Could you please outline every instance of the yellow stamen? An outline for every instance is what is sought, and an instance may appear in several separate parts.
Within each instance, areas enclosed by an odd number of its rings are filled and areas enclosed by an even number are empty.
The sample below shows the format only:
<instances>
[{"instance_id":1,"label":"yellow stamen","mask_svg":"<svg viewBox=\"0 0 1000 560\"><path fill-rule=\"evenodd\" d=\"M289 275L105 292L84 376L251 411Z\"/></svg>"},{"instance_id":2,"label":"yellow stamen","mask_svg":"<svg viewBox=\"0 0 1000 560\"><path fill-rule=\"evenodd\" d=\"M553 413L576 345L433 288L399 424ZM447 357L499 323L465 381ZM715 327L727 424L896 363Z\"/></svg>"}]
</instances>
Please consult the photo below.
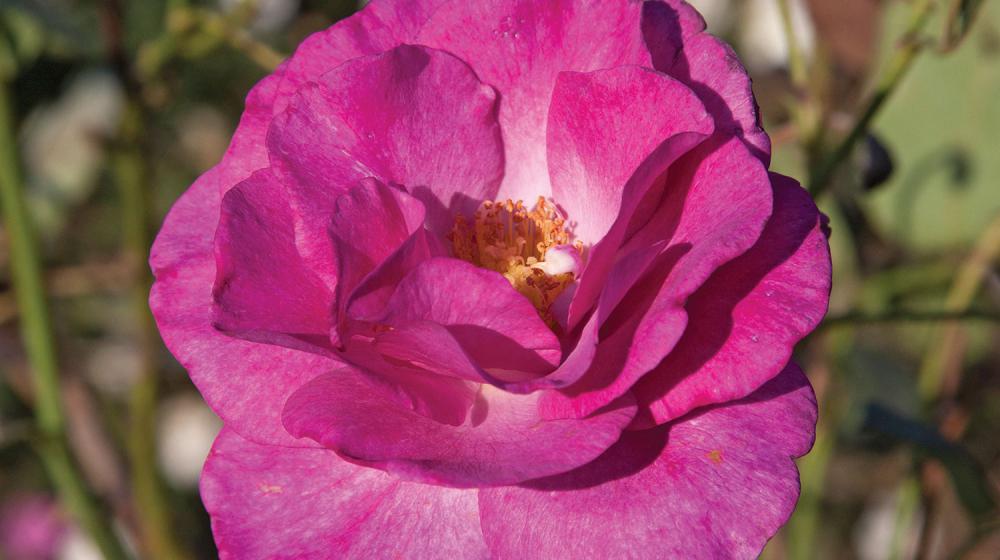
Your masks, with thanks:
<instances>
[{"instance_id":1,"label":"yellow stamen","mask_svg":"<svg viewBox=\"0 0 1000 560\"><path fill-rule=\"evenodd\" d=\"M554 206L540 196L534 209L528 212L522 201L486 201L475 213L471 223L463 216L459 215L449 236L455 256L481 267L500 272L516 290L528 298L547 322L553 324L550 308L554 300L574 281L574 272L548 274L552 267L546 266L546 253L554 247L571 246L577 258L582 257L583 245L579 242L571 243L565 219L558 214Z\"/></svg>"}]
</instances>

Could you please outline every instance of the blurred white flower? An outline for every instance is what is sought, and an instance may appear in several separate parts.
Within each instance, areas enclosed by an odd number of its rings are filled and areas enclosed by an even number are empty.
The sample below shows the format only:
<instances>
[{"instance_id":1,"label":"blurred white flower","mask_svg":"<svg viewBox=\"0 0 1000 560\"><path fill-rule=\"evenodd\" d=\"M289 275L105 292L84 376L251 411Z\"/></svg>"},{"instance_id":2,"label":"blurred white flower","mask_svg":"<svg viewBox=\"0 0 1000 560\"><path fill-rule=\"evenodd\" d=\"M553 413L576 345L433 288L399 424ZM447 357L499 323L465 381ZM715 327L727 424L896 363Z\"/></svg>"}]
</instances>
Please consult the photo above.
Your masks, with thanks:
<instances>
[{"instance_id":1,"label":"blurred white flower","mask_svg":"<svg viewBox=\"0 0 1000 560\"><path fill-rule=\"evenodd\" d=\"M267 33L279 30L288 24L294 17L298 11L300 4L300 0L219 0L220 6L224 11L231 11L248 4L254 7L256 15L252 25L254 31Z\"/></svg>"},{"instance_id":2,"label":"blurred white flower","mask_svg":"<svg viewBox=\"0 0 1000 560\"><path fill-rule=\"evenodd\" d=\"M103 560L104 557L93 541L85 534L74 527L69 533L61 545L57 554L57 560Z\"/></svg>"},{"instance_id":3,"label":"blurred white flower","mask_svg":"<svg viewBox=\"0 0 1000 560\"><path fill-rule=\"evenodd\" d=\"M198 396L187 394L168 398L161 406L158 425L158 460L165 477L173 486L181 488L193 488L197 486L202 467L214 440L223 424Z\"/></svg>"},{"instance_id":4,"label":"blurred white flower","mask_svg":"<svg viewBox=\"0 0 1000 560\"><path fill-rule=\"evenodd\" d=\"M724 33L731 25L735 18L735 8L733 0L688 0L690 4L698 10L705 19L709 30L714 33Z\"/></svg>"},{"instance_id":5,"label":"blurred white flower","mask_svg":"<svg viewBox=\"0 0 1000 560\"><path fill-rule=\"evenodd\" d=\"M51 104L37 108L27 117L22 134L27 175L31 189L30 200L44 233L61 227L69 207L85 199L93 189L104 159L106 141L113 136L119 125L124 102L124 93L120 84L109 71L85 71L77 76L58 100Z\"/></svg>"},{"instance_id":6,"label":"blurred white flower","mask_svg":"<svg viewBox=\"0 0 1000 560\"><path fill-rule=\"evenodd\" d=\"M181 149L183 150L185 160L191 162L199 171L208 169L221 159L228 145L232 132L231 126L224 115L215 108L205 105L196 105L182 115L179 119L178 129Z\"/></svg>"},{"instance_id":7,"label":"blurred white flower","mask_svg":"<svg viewBox=\"0 0 1000 560\"><path fill-rule=\"evenodd\" d=\"M899 502L903 491L901 486L891 493L884 493L873 497L862 513L854 529L854 543L857 556L860 560L882 560L890 557L899 533L905 535L904 547L907 551L903 557L912 557L916 552L918 533L897 526L899 519ZM923 512L918 510L912 522L916 525L923 524Z\"/></svg>"},{"instance_id":8,"label":"blurred white flower","mask_svg":"<svg viewBox=\"0 0 1000 560\"><path fill-rule=\"evenodd\" d=\"M124 340L101 343L95 347L93 352L88 355L86 361L86 370L88 379L103 393L123 397L127 395L143 370L143 359L140 351L134 343Z\"/></svg>"},{"instance_id":9,"label":"blurred white flower","mask_svg":"<svg viewBox=\"0 0 1000 560\"><path fill-rule=\"evenodd\" d=\"M777 0L748 0L743 13L744 17L740 25L739 34L740 53L747 67L753 70L764 71L788 67L789 49ZM815 43L815 29L804 0L789 0L791 11L793 32L797 39L797 43L804 56L811 57Z\"/></svg>"}]
</instances>

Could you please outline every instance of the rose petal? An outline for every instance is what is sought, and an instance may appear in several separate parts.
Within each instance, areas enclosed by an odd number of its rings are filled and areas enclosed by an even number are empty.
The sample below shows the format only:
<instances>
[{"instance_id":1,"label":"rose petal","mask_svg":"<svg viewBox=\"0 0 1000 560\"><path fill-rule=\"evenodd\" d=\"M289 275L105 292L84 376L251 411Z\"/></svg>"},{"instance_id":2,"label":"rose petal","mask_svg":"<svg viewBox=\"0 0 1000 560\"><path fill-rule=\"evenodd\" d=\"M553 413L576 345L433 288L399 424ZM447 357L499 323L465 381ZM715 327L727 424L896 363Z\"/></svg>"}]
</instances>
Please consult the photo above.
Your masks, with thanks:
<instances>
[{"instance_id":1,"label":"rose petal","mask_svg":"<svg viewBox=\"0 0 1000 560\"><path fill-rule=\"evenodd\" d=\"M426 204L428 226L440 235L450 230L456 210L471 213L481 200L494 198L503 171L503 145L495 112L495 91L481 83L465 63L446 53L416 46L400 46L384 53L351 60L300 88L286 111L274 119L267 135L271 162L287 187L299 221L300 249L319 269L332 267L333 257L326 235L336 199L350 187L368 176L385 183L403 185Z\"/></svg>"},{"instance_id":2,"label":"rose petal","mask_svg":"<svg viewBox=\"0 0 1000 560\"><path fill-rule=\"evenodd\" d=\"M680 48L684 41L705 31L707 26L705 21L701 14L685 0L655 0L647 2L644 6L644 18L655 16L661 19L657 22L669 25L658 29L656 35L646 36L647 42L655 39L665 44L676 45Z\"/></svg>"},{"instance_id":3,"label":"rose petal","mask_svg":"<svg viewBox=\"0 0 1000 560\"><path fill-rule=\"evenodd\" d=\"M454 2L433 14L418 36L417 43L449 51L471 65L481 79L497 88L501 99L499 116L506 147L506 169L499 197L530 202L551 194L546 157L546 133L547 113L557 74L562 71L586 72L628 64L650 66L650 58L641 36L641 2L609 2L598 0L489 0L472 2Z\"/></svg>"},{"instance_id":4,"label":"rose petal","mask_svg":"<svg viewBox=\"0 0 1000 560\"><path fill-rule=\"evenodd\" d=\"M603 324L595 363L579 382L565 390L546 394L543 400L544 416L550 418L587 415L621 395L662 360L681 336L688 320L684 306L689 296L704 283L715 269L749 249L758 239L772 209L770 180L763 166L738 139L733 139L721 147L700 146L672 169L671 185L687 185L683 188L668 189L660 208L649 222L622 249L625 254L669 240L662 252L653 259L643 256L647 271L624 297L619 296L624 288L617 281L608 285L608 297L622 301ZM628 258L618 264L637 268ZM634 280L639 275L621 274L622 279Z\"/></svg>"},{"instance_id":5,"label":"rose petal","mask_svg":"<svg viewBox=\"0 0 1000 560\"><path fill-rule=\"evenodd\" d=\"M641 164L664 143L672 141L674 159L711 134L713 124L702 103L688 87L661 73L635 66L625 66L588 73L561 72L556 82L548 117L547 150L553 198L565 210L574 227L575 238L594 244L604 237L620 214L630 216L649 185L629 181Z\"/></svg>"},{"instance_id":6,"label":"rose petal","mask_svg":"<svg viewBox=\"0 0 1000 560\"><path fill-rule=\"evenodd\" d=\"M489 488L480 491L481 522L487 545L497 558L755 558L772 535L787 520L799 495L798 475L792 458L805 454L812 445L817 409L811 387L799 368L791 363L783 373L745 400L709 409L656 429L625 433L619 442L598 459L574 471L513 487Z\"/></svg>"},{"instance_id":7,"label":"rose petal","mask_svg":"<svg viewBox=\"0 0 1000 560\"><path fill-rule=\"evenodd\" d=\"M643 34L651 55L653 67L672 76L692 88L702 100L716 121L716 135L721 143L733 135L743 140L755 155L766 165L770 162L770 139L761 126L749 76L735 53L727 44L704 31L705 25L700 16L686 3L676 0L644 2L642 22Z\"/></svg>"},{"instance_id":8,"label":"rose petal","mask_svg":"<svg viewBox=\"0 0 1000 560\"><path fill-rule=\"evenodd\" d=\"M416 231L372 272L368 274L348 296L346 314L347 320L374 321L384 313L390 299L400 282L419 265L429 259L446 255L447 251L439 238L424 228Z\"/></svg>"},{"instance_id":9,"label":"rose petal","mask_svg":"<svg viewBox=\"0 0 1000 560\"><path fill-rule=\"evenodd\" d=\"M476 492L403 482L384 472L351 464L328 450L261 446L244 439L227 427L219 435L205 466L201 482L201 497L212 519L212 528L221 558L247 560L279 558L335 558L414 557L434 559L488 558L479 525Z\"/></svg>"},{"instance_id":10,"label":"rose petal","mask_svg":"<svg viewBox=\"0 0 1000 560\"><path fill-rule=\"evenodd\" d=\"M826 312L830 288L830 255L821 217L810 197L795 181L778 175L772 175L774 194L773 214L759 240L748 252L720 268L688 301L687 310L690 318L687 329L675 348L656 369L645 376L633 389L640 401L648 405L657 423L668 421L698 407L744 397L773 377L789 359L794 345L815 328Z\"/></svg>"},{"instance_id":11,"label":"rose petal","mask_svg":"<svg viewBox=\"0 0 1000 560\"><path fill-rule=\"evenodd\" d=\"M470 376L447 376L438 371L431 373L414 365L382 355L371 341L359 342L355 340L340 355L348 362L359 368L359 372L365 375L366 382L377 387L377 391L394 405L412 411L436 422L457 426L466 422L470 411L479 399L480 379L474 382L461 378Z\"/></svg>"},{"instance_id":12,"label":"rose petal","mask_svg":"<svg viewBox=\"0 0 1000 560\"><path fill-rule=\"evenodd\" d=\"M377 0L368 4L366 8L324 30L313 34L303 41L294 54L273 73L259 82L248 95L245 110L218 172L218 183L225 192L249 176L252 172L269 165L264 138L273 116L285 110L294 93L302 86L351 59L382 52L412 40L427 19L445 0Z\"/></svg>"},{"instance_id":13,"label":"rose petal","mask_svg":"<svg viewBox=\"0 0 1000 560\"><path fill-rule=\"evenodd\" d=\"M513 483L569 470L593 460L617 440L622 429L634 417L635 407L628 401L622 401L587 419L544 421L538 416L538 395L513 395L485 385L465 424L457 427L439 423L395 405L360 375L344 371L319 377L298 391L287 401L283 422L291 435L313 439L349 457L360 460L407 479L451 486L481 486Z\"/></svg>"},{"instance_id":14,"label":"rose petal","mask_svg":"<svg viewBox=\"0 0 1000 560\"><path fill-rule=\"evenodd\" d=\"M297 90L347 61L364 56L382 53L405 43L415 43L414 39L427 20L439 7L451 0L374 0L367 3L364 8L327 29L312 34L301 43L291 58L286 62L281 81L277 84L273 115L283 111Z\"/></svg>"},{"instance_id":15,"label":"rose petal","mask_svg":"<svg viewBox=\"0 0 1000 560\"><path fill-rule=\"evenodd\" d=\"M561 74L554 93L549 126L549 159L555 200L566 208L569 219L576 223L575 234L583 240L594 243L569 310L568 326L575 327L596 302L634 217L650 191L662 186L663 175L676 160L710 135L714 126L702 103L689 88L663 74L635 67L622 67L588 74ZM671 110L654 110L669 106ZM666 181L673 181L669 172Z\"/></svg>"},{"instance_id":16,"label":"rose petal","mask_svg":"<svg viewBox=\"0 0 1000 560\"><path fill-rule=\"evenodd\" d=\"M299 87L352 57L378 53L412 39L428 17L444 0L375 0L364 10L307 39L293 56L255 86L247 97L246 108L222 162L201 176L174 206L154 244L149 261L157 279L149 299L164 341L177 359L185 366L197 386L217 414L241 433L257 441L299 445L281 427L274 412L282 407L285 393L295 390L302 375L309 379L335 363L320 357L276 347L253 345L219 334L211 325L211 287L216 275L212 242L219 219L221 194L268 165L265 134L274 114L284 110L292 93ZM257 385L279 387L274 391L252 390ZM332 288L334 278L324 277ZM242 364L234 372L232 364Z\"/></svg>"},{"instance_id":17,"label":"rose petal","mask_svg":"<svg viewBox=\"0 0 1000 560\"><path fill-rule=\"evenodd\" d=\"M373 178L366 178L336 200L329 226L329 231L336 256L338 314L342 314L347 306L350 296L363 280L377 269L423 227L426 214L423 204L398 188L388 186ZM325 243L331 242L328 236Z\"/></svg>"},{"instance_id":18,"label":"rose petal","mask_svg":"<svg viewBox=\"0 0 1000 560\"><path fill-rule=\"evenodd\" d=\"M520 373L540 375L552 370L559 362L561 351L559 341L526 298L514 290L506 279L499 274L456 259L438 258L423 262L400 283L388 304L386 312L377 322L397 328L378 338L383 344L394 338L399 350L418 350L422 347L401 336L408 323L424 321L443 326L474 363L484 369L515 374ZM424 349L428 355L437 351L436 346Z\"/></svg>"},{"instance_id":19,"label":"rose petal","mask_svg":"<svg viewBox=\"0 0 1000 560\"><path fill-rule=\"evenodd\" d=\"M150 261L157 280L151 291L150 306L165 344L185 369L209 405L230 427L256 442L296 446L312 446L310 442L291 438L280 424L280 412L286 398L299 386L323 372L338 367L338 362L316 354L275 346L248 342L222 334L212 326L212 288L216 274L212 245L214 230L219 214L221 191L218 181L219 171L217 167L200 178L173 206L154 245Z\"/></svg>"},{"instance_id":20,"label":"rose petal","mask_svg":"<svg viewBox=\"0 0 1000 560\"><path fill-rule=\"evenodd\" d=\"M214 314L216 326L222 330L252 341L318 351L329 350L328 334L332 319L333 295L322 282L303 262L296 249L294 241L294 225L290 209L283 198L283 190L268 170L261 170L224 195L222 203L221 218L215 240L217 270L214 292Z\"/></svg>"}]
</instances>

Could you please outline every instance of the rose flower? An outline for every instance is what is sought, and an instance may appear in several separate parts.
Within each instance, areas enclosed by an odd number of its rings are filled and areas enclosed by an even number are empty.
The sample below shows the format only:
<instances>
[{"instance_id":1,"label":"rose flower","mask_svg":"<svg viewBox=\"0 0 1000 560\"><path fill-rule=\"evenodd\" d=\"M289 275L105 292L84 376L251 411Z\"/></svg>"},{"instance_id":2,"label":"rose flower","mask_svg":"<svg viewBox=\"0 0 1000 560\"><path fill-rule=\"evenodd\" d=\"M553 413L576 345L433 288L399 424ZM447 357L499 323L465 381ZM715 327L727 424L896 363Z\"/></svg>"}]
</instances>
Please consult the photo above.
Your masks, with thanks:
<instances>
[{"instance_id":1,"label":"rose flower","mask_svg":"<svg viewBox=\"0 0 1000 560\"><path fill-rule=\"evenodd\" d=\"M201 490L221 555L228 558L753 558L788 517L799 494L794 458L809 451L817 409L809 383L791 359L792 347L816 326L826 311L831 269L824 220L797 182L768 172L770 141L760 126L749 78L729 47L705 32L702 17L680 0L375 0L359 13L307 39L290 59L251 91L244 114L223 161L199 178L173 207L151 253L156 279L150 301L165 342L225 424L203 471Z\"/></svg>"}]
</instances>

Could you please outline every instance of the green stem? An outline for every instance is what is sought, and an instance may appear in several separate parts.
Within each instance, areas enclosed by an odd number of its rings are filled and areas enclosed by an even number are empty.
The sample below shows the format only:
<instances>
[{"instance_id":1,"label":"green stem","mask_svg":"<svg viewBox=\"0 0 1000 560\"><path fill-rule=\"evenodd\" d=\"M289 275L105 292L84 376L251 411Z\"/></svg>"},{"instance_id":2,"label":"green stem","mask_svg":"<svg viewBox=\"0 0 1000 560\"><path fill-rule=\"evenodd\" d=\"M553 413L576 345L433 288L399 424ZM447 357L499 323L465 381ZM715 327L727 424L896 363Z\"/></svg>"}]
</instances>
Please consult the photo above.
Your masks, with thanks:
<instances>
[{"instance_id":1,"label":"green stem","mask_svg":"<svg viewBox=\"0 0 1000 560\"><path fill-rule=\"evenodd\" d=\"M140 147L143 123L142 110L133 98L127 105L119 138L120 146L113 158L112 169L121 197L123 247L132 282L130 301L136 323L136 334L142 358L142 368L130 395L127 441L133 497L145 549L150 558L176 559L184 557L182 549L174 540L166 489L158 473L155 457L155 414L157 407L158 379L155 366L156 330L147 303L150 281L145 264L145 258L149 249L149 212L146 187L148 175Z\"/></svg>"},{"instance_id":2,"label":"green stem","mask_svg":"<svg viewBox=\"0 0 1000 560\"><path fill-rule=\"evenodd\" d=\"M893 560L899 560L904 557L908 536L912 534L911 530L917 517L917 513L921 505L921 490L919 482L913 475L903 481L899 489L899 495L897 505L897 514L889 558ZM930 519L924 519L924 524L930 523Z\"/></svg>"},{"instance_id":3,"label":"green stem","mask_svg":"<svg viewBox=\"0 0 1000 560\"><path fill-rule=\"evenodd\" d=\"M124 559L126 555L95 498L89 491L69 451L59 383L55 346L43 284L40 264L26 203L23 197L8 82L0 79L0 201L10 243L11 273L17 302L20 309L20 327L33 377L35 393L34 407L36 420L43 439L39 449L46 468L63 501L82 528L89 532L95 543L108 560Z\"/></svg>"},{"instance_id":4,"label":"green stem","mask_svg":"<svg viewBox=\"0 0 1000 560\"><path fill-rule=\"evenodd\" d=\"M932 342L924 356L918 378L918 392L925 409L929 410L936 401L952 399L959 386L962 362L965 346L962 334L962 325L953 322L941 326L931 337ZM980 236L970 254L959 268L945 301L945 309L957 313L966 313L992 267L1000 256L1000 214L993 219ZM913 480L918 474L908 483L918 489L907 488L906 499L901 501L898 511L897 531L911 525L914 513L920 505L919 496L920 480ZM931 501L927 503L927 514L921 530L919 558L929 552L926 548L930 531L934 522L933 493L925 493L925 497ZM952 368L958 368L953 381L946 386L944 382Z\"/></svg>"},{"instance_id":5,"label":"green stem","mask_svg":"<svg viewBox=\"0 0 1000 560\"><path fill-rule=\"evenodd\" d=\"M923 322L952 321L973 321L1000 322L1000 312L986 310L972 309L952 310L917 311L903 310L897 310L881 313L869 313L861 311L850 312L840 315L828 316L823 322L821 327L827 327L857 324Z\"/></svg>"},{"instance_id":6,"label":"green stem","mask_svg":"<svg viewBox=\"0 0 1000 560\"><path fill-rule=\"evenodd\" d=\"M195 11L200 20L202 34L209 38L223 41L233 49L243 54L265 71L272 72L282 63L285 57L280 54L267 45L255 39L240 23L241 19L238 14L231 16L224 16L208 9Z\"/></svg>"},{"instance_id":7,"label":"green stem","mask_svg":"<svg viewBox=\"0 0 1000 560\"><path fill-rule=\"evenodd\" d=\"M815 197L823 193L828 187L835 173L852 152L856 144L867 132L873 120L891 96L907 74L925 45L916 38L928 21L934 5L933 0L918 0L914 10L900 47L889 61L886 71L879 81L873 94L856 120L849 132L829 155L818 164L810 173L809 190Z\"/></svg>"},{"instance_id":8,"label":"green stem","mask_svg":"<svg viewBox=\"0 0 1000 560\"><path fill-rule=\"evenodd\" d=\"M801 92L805 91L808 85L808 75L804 58L795 31L793 20L793 16L789 0L777 0L782 22L782 26L788 48L789 58L789 69L792 82L795 87Z\"/></svg>"},{"instance_id":9,"label":"green stem","mask_svg":"<svg viewBox=\"0 0 1000 560\"><path fill-rule=\"evenodd\" d=\"M990 222L981 235L972 251L959 268L945 301L946 310L960 316L970 313L970 306L995 262L1000 258L1000 214ZM960 325L952 323L944 325L932 338L933 342L926 353L922 362L918 379L919 394L927 405L939 397L948 366L965 347L960 341L961 337Z\"/></svg>"}]
</instances>

